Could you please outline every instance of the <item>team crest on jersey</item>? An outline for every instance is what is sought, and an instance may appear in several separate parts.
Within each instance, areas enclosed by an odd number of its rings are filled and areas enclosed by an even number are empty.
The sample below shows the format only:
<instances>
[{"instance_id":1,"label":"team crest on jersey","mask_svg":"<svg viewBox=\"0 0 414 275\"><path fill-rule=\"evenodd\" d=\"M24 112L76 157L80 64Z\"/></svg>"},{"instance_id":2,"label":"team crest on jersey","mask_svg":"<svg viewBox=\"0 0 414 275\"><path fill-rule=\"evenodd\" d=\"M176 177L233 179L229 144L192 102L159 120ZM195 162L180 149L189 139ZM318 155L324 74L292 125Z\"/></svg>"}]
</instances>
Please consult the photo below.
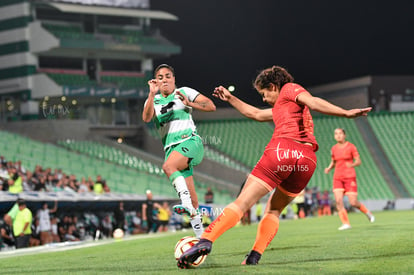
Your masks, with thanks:
<instances>
[{"instance_id":1,"label":"team crest on jersey","mask_svg":"<svg viewBox=\"0 0 414 275\"><path fill-rule=\"evenodd\" d=\"M162 106L161 111L160 109L161 114L165 114L166 113L172 109L175 103L172 101L167 104Z\"/></svg>"}]
</instances>

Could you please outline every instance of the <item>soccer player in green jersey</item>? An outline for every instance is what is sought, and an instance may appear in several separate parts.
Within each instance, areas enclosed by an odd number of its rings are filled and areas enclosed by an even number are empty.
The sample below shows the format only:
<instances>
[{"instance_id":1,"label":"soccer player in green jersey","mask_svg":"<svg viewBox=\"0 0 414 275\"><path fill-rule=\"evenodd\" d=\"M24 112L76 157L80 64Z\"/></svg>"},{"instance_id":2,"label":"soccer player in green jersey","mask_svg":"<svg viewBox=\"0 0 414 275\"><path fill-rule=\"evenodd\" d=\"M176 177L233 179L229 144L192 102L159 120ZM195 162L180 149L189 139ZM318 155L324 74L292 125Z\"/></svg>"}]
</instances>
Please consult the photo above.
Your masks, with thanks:
<instances>
[{"instance_id":1,"label":"soccer player in green jersey","mask_svg":"<svg viewBox=\"0 0 414 275\"><path fill-rule=\"evenodd\" d=\"M197 91L188 87L176 88L174 69L169 65L165 64L161 64L154 70L154 79L148 81L149 89L149 94L144 106L142 117L144 122L149 122L153 119L154 123L160 134L164 148L165 154L165 161L162 168L174 187L181 201L181 205L177 205L172 208L177 214L188 214L191 218L191 224L195 233L196 237L200 237L203 231L201 216L198 210L198 200L194 185L193 172L193 167L201 163L204 153L203 143L201 138L197 133L195 125L191 115L192 109L195 109L207 112L215 111L216 107L211 100Z\"/></svg>"}]
</instances>

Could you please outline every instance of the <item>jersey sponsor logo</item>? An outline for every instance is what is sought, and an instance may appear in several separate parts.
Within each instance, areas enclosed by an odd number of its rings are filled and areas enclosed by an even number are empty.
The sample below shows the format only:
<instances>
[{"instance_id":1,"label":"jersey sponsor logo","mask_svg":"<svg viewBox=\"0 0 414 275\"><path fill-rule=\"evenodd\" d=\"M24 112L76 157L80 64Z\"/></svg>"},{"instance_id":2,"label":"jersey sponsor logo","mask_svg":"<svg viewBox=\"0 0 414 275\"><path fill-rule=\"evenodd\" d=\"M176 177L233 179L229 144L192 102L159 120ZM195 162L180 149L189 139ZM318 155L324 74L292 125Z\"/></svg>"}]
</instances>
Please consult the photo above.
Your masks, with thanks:
<instances>
[{"instance_id":1,"label":"jersey sponsor logo","mask_svg":"<svg viewBox=\"0 0 414 275\"><path fill-rule=\"evenodd\" d=\"M303 151L297 150L280 148L280 143L278 143L276 150L275 150L278 161L280 161L283 159L289 159L291 158L296 159L300 159L304 157L303 155Z\"/></svg>"},{"instance_id":2,"label":"jersey sponsor logo","mask_svg":"<svg viewBox=\"0 0 414 275\"><path fill-rule=\"evenodd\" d=\"M163 105L160 111L161 114L164 114L168 112L173 107L175 103L172 101L170 102L166 105Z\"/></svg>"}]
</instances>

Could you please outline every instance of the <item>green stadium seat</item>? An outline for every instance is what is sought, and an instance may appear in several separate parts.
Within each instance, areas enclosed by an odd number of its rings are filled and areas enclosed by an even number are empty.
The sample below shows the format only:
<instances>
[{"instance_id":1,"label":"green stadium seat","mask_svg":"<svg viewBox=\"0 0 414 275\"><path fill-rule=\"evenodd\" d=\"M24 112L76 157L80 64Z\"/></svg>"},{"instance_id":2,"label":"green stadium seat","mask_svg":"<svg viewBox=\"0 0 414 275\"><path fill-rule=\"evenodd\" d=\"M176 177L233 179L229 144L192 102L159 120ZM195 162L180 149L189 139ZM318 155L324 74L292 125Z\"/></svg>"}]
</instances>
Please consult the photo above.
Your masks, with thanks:
<instances>
[{"instance_id":1,"label":"green stadium seat","mask_svg":"<svg viewBox=\"0 0 414 275\"><path fill-rule=\"evenodd\" d=\"M318 165L314 175L309 183L309 187L317 187L321 190L332 190L332 175L325 175L323 169L329 165L330 161L330 149L335 143L333 136L333 130L338 127L346 128L351 142L356 145L360 153L363 163L361 167L357 169L357 176L360 188L359 195L360 199L386 199L394 197L392 193L371 156L356 126L354 121L346 119L333 117L323 117L319 118L314 118L315 130L315 135L321 147L317 153L318 161ZM266 123L260 123L244 119L242 120L216 121L197 121L197 129L201 136L220 136L222 143L209 145L215 149L248 166L253 167L259 159L271 137L273 132L273 125Z\"/></svg>"},{"instance_id":2,"label":"green stadium seat","mask_svg":"<svg viewBox=\"0 0 414 275\"><path fill-rule=\"evenodd\" d=\"M373 114L368 117L368 120L384 151L397 175L408 191L410 196L414 198L414 186L413 182L414 176L414 170L410 166L414 160L412 150L414 147L414 128L411 126L414 125L414 112L407 112L405 113L397 113Z\"/></svg>"}]
</instances>

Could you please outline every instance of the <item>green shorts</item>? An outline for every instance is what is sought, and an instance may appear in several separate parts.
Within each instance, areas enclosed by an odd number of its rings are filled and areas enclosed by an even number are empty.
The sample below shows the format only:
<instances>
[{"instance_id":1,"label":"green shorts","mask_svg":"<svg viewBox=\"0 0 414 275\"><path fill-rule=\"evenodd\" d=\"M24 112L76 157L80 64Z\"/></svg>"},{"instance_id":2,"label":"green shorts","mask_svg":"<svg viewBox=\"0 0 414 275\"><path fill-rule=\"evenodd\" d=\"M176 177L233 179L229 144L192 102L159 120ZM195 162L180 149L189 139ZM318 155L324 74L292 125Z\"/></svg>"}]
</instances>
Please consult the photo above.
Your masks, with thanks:
<instances>
[{"instance_id":1,"label":"green shorts","mask_svg":"<svg viewBox=\"0 0 414 275\"><path fill-rule=\"evenodd\" d=\"M201 163L204 155L204 149L201 137L197 135L193 135L192 137L178 144L173 145L168 148L165 155L165 160L167 160L172 151L176 151L189 159L188 164L188 168L184 170L180 171L185 178L193 175L193 167Z\"/></svg>"}]
</instances>

